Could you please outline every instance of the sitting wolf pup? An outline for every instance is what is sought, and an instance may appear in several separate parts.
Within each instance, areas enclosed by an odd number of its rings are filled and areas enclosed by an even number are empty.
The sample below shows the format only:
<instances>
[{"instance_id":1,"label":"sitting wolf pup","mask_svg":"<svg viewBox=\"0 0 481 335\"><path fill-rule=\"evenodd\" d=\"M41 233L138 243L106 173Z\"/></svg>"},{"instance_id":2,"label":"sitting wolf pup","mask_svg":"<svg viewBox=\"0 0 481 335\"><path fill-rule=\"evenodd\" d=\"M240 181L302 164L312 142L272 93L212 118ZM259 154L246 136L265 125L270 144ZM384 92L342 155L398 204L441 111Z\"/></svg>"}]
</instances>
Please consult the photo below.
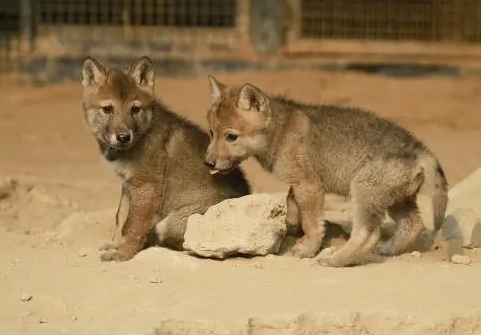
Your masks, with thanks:
<instances>
[{"instance_id":1,"label":"sitting wolf pup","mask_svg":"<svg viewBox=\"0 0 481 335\"><path fill-rule=\"evenodd\" d=\"M290 225L300 224L304 234L292 249L291 255L302 258L314 257L321 248L325 230L322 212L325 193L334 193L350 197L352 202L353 228L347 244L330 256L319 256L319 263L324 266L342 267L356 264L363 255L377 246L381 233L380 226L386 212L398 223L398 228L393 237L384 244L379 243L378 252L383 255L396 255L402 253L417 237L424 227L416 202L417 194L422 193L432 198L435 231L439 230L444 218L448 199L447 192L448 184L439 162L429 149L409 132L396 124L361 109L326 105L310 105L294 101L282 96L270 95L248 83L240 87L228 87L209 75L211 95L211 105L208 112L211 140L205 160L213 174L227 173L248 157L254 156L262 167L290 186L287 198L287 210L286 223Z\"/></svg>"},{"instance_id":2,"label":"sitting wolf pup","mask_svg":"<svg viewBox=\"0 0 481 335\"><path fill-rule=\"evenodd\" d=\"M83 100L85 119L97 141L103 156L123 180L121 198L116 217L117 228L112 242L102 247L101 261L124 261L132 258L143 248L149 232L154 231L161 245L181 249L188 217L195 213L203 213L211 206L228 198L240 197L250 193L250 188L240 169L235 169L228 175L211 176L204 164L204 158L210 137L196 126L167 109L154 95L154 72L151 60L144 56L135 61L129 68L106 68L90 57L85 60L82 68Z\"/></svg>"}]
</instances>

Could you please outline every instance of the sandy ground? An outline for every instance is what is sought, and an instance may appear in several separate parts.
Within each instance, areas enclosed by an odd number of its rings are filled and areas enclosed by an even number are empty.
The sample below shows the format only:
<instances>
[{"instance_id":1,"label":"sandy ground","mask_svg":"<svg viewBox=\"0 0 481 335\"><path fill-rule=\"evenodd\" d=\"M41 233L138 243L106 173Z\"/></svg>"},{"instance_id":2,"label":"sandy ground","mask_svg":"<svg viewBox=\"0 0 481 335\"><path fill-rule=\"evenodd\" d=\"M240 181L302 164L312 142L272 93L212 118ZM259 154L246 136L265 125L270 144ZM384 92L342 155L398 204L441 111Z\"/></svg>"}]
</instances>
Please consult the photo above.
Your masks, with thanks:
<instances>
[{"instance_id":1,"label":"sandy ground","mask_svg":"<svg viewBox=\"0 0 481 335\"><path fill-rule=\"evenodd\" d=\"M80 83L41 87L12 86L4 82L0 87L0 175L10 194L0 193L0 334L152 334L156 328L158 334L426 334L481 334L481 262L475 262L469 266L446 263L442 254L431 251L418 258L407 254L379 263L344 269L333 269L311 266L308 261L276 256L251 259L236 258L223 261L203 260L161 248L148 248L131 261L123 263L100 263L96 249L110 238L114 223L114 208L118 202L120 183L100 159L94 141L82 120ZM305 71L219 74L218 78L231 84L249 81L261 87L310 102L319 101L367 107L404 125L429 144L444 164L449 181L453 185L481 165L481 120L478 109L481 102L481 78L455 79L392 79L376 76ZM168 105L203 126L209 98L206 78L191 79L158 79L157 91ZM246 162L245 168L256 191L279 191L287 188L261 171L255 162ZM481 255L472 253L473 260L481 260Z\"/></svg>"}]
</instances>

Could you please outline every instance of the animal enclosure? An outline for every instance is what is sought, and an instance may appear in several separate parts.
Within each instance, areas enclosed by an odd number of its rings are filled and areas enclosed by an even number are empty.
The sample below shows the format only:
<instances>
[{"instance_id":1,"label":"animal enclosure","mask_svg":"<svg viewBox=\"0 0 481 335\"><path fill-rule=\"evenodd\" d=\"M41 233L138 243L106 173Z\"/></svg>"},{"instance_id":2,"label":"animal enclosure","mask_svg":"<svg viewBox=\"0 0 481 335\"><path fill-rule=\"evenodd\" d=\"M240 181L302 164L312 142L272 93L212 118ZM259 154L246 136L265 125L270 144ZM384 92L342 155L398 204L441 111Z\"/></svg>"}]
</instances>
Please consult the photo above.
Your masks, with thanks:
<instances>
[{"instance_id":1,"label":"animal enclosure","mask_svg":"<svg viewBox=\"0 0 481 335\"><path fill-rule=\"evenodd\" d=\"M168 107L208 131L209 86L206 74L210 73L229 86L249 82L261 89L307 103L322 103L365 108L402 125L418 136L439 156L451 186L465 188L450 210L456 211L459 205L478 213L465 221L475 224L481 216L481 181L466 177L481 167L481 119L478 111L481 100L481 72L458 75L400 76L364 74L368 71L327 71L325 65L391 67L395 61L385 56L411 55L409 69L426 66L423 54L481 58L480 45L477 35L476 1L409 0L399 1L336 0L298 1L260 0L92 1L0 0L0 92L2 99L0 119L0 334L71 335L96 334L211 334L288 335L311 334L352 335L381 334L420 334L424 335L481 334L481 303L477 291L481 282L481 249L464 249L471 265L449 263L449 251L458 250L459 243L442 243L437 250L401 256L346 269L331 269L313 265L311 261L272 255L265 257L234 257L221 261L199 258L165 248L148 248L131 261L114 264L100 262L98 248L113 236L120 193L120 181L100 157L98 144L86 124L82 108L81 61L89 54L103 62L129 62L144 52L152 58L157 69L155 94ZM252 159L242 166L256 194L286 195L288 186L266 172ZM436 3L453 8L451 15L458 30L442 28ZM338 209L340 218L351 211ZM17 76L28 81L17 86ZM470 10L453 10L469 4ZM31 79L45 85L29 85ZM232 214L242 209L234 205Z\"/></svg>"},{"instance_id":2,"label":"animal enclosure","mask_svg":"<svg viewBox=\"0 0 481 335\"><path fill-rule=\"evenodd\" d=\"M467 55L476 56L481 53L481 2L474 0L35 0L0 0L0 74L20 70L27 72L48 68L48 73L65 71L88 54L99 57L118 58L130 58L144 52L157 60L168 60L177 64L198 64L203 62L215 67L216 62L228 62L261 63L265 59L283 60L294 54L314 54L321 57L331 54L408 54L413 55L430 54Z\"/></svg>"}]
</instances>

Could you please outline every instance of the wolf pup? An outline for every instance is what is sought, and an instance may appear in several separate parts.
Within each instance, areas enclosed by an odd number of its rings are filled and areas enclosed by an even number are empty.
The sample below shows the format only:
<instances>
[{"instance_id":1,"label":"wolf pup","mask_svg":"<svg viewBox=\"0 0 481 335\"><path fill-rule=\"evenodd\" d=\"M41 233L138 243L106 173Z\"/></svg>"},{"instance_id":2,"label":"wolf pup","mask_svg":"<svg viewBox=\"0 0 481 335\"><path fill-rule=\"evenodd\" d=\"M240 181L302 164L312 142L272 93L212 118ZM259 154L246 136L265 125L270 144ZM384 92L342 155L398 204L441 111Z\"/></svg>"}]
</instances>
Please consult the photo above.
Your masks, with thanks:
<instances>
[{"instance_id":1,"label":"wolf pup","mask_svg":"<svg viewBox=\"0 0 481 335\"><path fill-rule=\"evenodd\" d=\"M101 261L124 261L132 258L143 248L150 231L157 235L157 242L163 245L178 249L182 248L187 219L192 213L203 213L211 206L228 198L244 196L250 193L250 188L240 169L233 169L231 174L214 176L208 173L209 169L203 163L210 136L198 127L169 110L154 96L154 76L153 65L150 59L144 55L127 68L108 68L90 57L85 60L82 69L83 105L86 122L98 142L101 154L123 180L121 197L116 217L117 228L112 242L102 247Z\"/></svg>"},{"instance_id":2,"label":"wolf pup","mask_svg":"<svg viewBox=\"0 0 481 335\"><path fill-rule=\"evenodd\" d=\"M384 244L379 243L378 252L383 255L396 255L404 252L424 228L416 200L419 193L429 196L432 200L435 230L439 230L444 219L448 198L447 194L448 184L438 160L426 146L409 132L396 124L361 109L327 105L310 105L291 100L283 96L271 95L248 83L240 87L224 85L209 75L211 98L211 105L208 111L211 141L206 154L205 162L214 174L228 173L246 158L253 156L268 171L290 186L287 198L287 210L286 223L290 225L300 225L304 234L290 251L292 255L301 258L315 257L321 247L325 231L322 212L325 193L334 193L350 197L352 201L353 227L351 236L346 245L330 256L318 258L322 266L342 267L356 264L360 257L377 246L381 233L380 226L386 212L398 223L398 228L393 237Z\"/></svg>"}]
</instances>

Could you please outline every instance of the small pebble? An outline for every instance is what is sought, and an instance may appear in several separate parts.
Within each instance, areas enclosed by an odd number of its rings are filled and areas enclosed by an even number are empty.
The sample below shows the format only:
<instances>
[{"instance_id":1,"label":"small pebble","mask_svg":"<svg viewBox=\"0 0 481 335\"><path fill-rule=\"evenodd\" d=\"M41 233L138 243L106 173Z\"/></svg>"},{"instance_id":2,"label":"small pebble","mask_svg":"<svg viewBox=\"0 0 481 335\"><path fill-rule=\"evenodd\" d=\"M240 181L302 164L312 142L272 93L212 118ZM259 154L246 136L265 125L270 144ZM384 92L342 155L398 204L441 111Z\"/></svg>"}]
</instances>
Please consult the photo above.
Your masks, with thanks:
<instances>
[{"instance_id":1,"label":"small pebble","mask_svg":"<svg viewBox=\"0 0 481 335\"><path fill-rule=\"evenodd\" d=\"M30 301L33 298L32 295L31 295L27 293L22 293L20 297L21 301L26 302Z\"/></svg>"},{"instance_id":2,"label":"small pebble","mask_svg":"<svg viewBox=\"0 0 481 335\"><path fill-rule=\"evenodd\" d=\"M152 278L151 280L150 278L150 283L154 284L158 284L162 283L162 279L158 278Z\"/></svg>"},{"instance_id":3,"label":"small pebble","mask_svg":"<svg viewBox=\"0 0 481 335\"><path fill-rule=\"evenodd\" d=\"M454 254L451 258L451 262L456 264L460 264L467 265L471 264L471 259L467 256L466 255Z\"/></svg>"},{"instance_id":4,"label":"small pebble","mask_svg":"<svg viewBox=\"0 0 481 335\"><path fill-rule=\"evenodd\" d=\"M413 251L411 254L411 256L418 258L420 258L422 256L421 252L417 251Z\"/></svg>"},{"instance_id":5,"label":"small pebble","mask_svg":"<svg viewBox=\"0 0 481 335\"><path fill-rule=\"evenodd\" d=\"M86 257L88 253L87 252L86 250L80 250L78 254L79 257Z\"/></svg>"},{"instance_id":6,"label":"small pebble","mask_svg":"<svg viewBox=\"0 0 481 335\"><path fill-rule=\"evenodd\" d=\"M40 316L39 320L37 321L41 324L45 324L49 322L47 320L44 316Z\"/></svg>"}]
</instances>

